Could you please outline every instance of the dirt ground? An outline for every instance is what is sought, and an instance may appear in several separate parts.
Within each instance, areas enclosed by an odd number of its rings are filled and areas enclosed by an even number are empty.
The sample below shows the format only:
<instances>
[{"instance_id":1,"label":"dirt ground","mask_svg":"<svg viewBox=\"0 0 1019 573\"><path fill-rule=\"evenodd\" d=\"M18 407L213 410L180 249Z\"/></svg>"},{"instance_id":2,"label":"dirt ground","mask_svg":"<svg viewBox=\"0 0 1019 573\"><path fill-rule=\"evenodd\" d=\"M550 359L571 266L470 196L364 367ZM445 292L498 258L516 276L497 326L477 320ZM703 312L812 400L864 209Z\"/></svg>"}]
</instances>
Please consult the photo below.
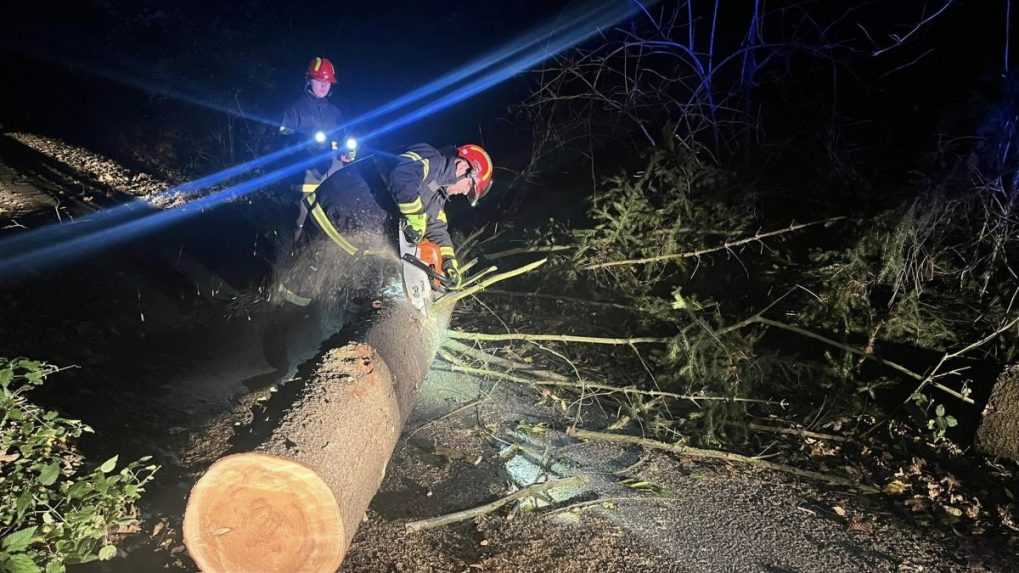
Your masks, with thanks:
<instances>
[{"instance_id":1,"label":"dirt ground","mask_svg":"<svg viewBox=\"0 0 1019 573\"><path fill-rule=\"evenodd\" d=\"M1001 547L981 547L980 542L941 531L917 528L869 497L793 479L778 473L720 463L682 460L660 453L642 454L637 448L578 442L550 428L565 428L571 423L551 407L539 405L539 391L483 381L446 371L437 362L421 391L414 416L398 446L382 486L354 540L342 569L346 573L386 571L442 572L599 571L760 571L764 572L857 571L1014 571L1013 555L1001 554ZM519 480L532 478L511 461L517 457L529 457L533 468L550 467L552 477L586 475L592 482L570 499L542 508L526 510L505 507L481 518L418 533L406 532L406 523L481 505L527 484ZM526 448L509 459L504 451L514 442ZM646 484L636 489L624 483Z\"/></svg>"}]
</instances>

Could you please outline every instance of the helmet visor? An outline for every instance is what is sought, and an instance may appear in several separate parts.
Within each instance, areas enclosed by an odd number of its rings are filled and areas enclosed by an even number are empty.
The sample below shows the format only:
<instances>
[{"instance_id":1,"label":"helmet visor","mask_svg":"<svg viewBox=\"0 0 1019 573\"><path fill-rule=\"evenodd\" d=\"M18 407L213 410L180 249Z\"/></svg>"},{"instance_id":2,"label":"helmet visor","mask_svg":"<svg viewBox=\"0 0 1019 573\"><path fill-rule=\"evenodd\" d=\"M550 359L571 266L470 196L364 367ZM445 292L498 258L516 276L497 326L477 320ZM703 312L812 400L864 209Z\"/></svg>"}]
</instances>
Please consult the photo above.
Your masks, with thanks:
<instances>
[{"instance_id":1,"label":"helmet visor","mask_svg":"<svg viewBox=\"0 0 1019 573\"><path fill-rule=\"evenodd\" d=\"M467 196L473 208L478 202L487 192L492 183L492 180L482 181L480 171L473 166L467 174L471 182L471 186Z\"/></svg>"}]
</instances>

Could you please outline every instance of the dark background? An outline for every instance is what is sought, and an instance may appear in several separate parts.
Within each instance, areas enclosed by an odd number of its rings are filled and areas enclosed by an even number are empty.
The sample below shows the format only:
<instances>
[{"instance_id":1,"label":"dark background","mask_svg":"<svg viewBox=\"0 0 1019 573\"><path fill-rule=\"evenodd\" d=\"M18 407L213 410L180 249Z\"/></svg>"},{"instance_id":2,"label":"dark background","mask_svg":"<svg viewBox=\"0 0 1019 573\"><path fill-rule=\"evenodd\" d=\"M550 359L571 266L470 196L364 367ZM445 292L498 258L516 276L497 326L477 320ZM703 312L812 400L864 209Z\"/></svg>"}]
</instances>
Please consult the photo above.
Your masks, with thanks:
<instances>
[{"instance_id":1,"label":"dark background","mask_svg":"<svg viewBox=\"0 0 1019 573\"><path fill-rule=\"evenodd\" d=\"M185 101L189 98L275 122L284 107L302 92L304 67L314 54L329 57L336 63L340 82L331 97L351 118L448 72L540 23L561 17L567 1L282 3L257 0L227 3L88 0L69 4L25 3L4 10L0 121L6 127L63 137L142 168L174 167L194 176L246 159L263 149L271 124L263 126ZM777 60L757 90L764 134L778 141L807 137L828 124L852 126L847 147L865 151L858 159L876 168L907 171L915 155L935 148L938 133L972 134L1003 95L1004 0L956 0L947 12L890 52L873 57L873 49L891 44L890 34L904 34L943 2L941 1L786 2L808 12L813 22L788 22L766 34L794 44L827 42L835 62L816 58L809 50ZM501 164L518 170L526 160L527 132L506 109L524 98L534 84L531 75L525 74L374 142L380 148L394 148L421 140L441 145L475 140L490 146ZM719 49L741 42L752 1L722 2L718 30ZM703 32L712 4L695 3ZM619 26L636 30L648 23L640 14ZM226 149L221 140L230 129L238 137ZM675 6L665 1L649 11Z\"/></svg>"}]
</instances>

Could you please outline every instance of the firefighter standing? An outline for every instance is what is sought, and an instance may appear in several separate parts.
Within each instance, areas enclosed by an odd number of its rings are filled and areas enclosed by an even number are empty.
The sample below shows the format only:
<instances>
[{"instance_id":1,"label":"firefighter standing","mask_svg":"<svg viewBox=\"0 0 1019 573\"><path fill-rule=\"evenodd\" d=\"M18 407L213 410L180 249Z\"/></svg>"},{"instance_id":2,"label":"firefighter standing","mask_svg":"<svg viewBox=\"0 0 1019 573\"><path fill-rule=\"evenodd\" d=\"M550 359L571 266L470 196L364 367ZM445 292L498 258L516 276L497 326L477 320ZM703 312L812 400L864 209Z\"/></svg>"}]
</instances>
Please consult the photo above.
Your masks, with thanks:
<instances>
[{"instance_id":1,"label":"firefighter standing","mask_svg":"<svg viewBox=\"0 0 1019 573\"><path fill-rule=\"evenodd\" d=\"M450 196L465 195L473 207L487 193L492 183L493 165L489 154L478 145L464 145L456 148L455 153L444 153L427 144L413 145L399 156L389 175L389 186L402 218L401 230L409 243L418 243L426 239L439 245L444 275L457 287L463 282L454 247L449 233L445 205Z\"/></svg>"},{"instance_id":2,"label":"firefighter standing","mask_svg":"<svg viewBox=\"0 0 1019 573\"><path fill-rule=\"evenodd\" d=\"M324 159L306 170L300 189L303 194L312 193L334 173L355 159L356 149L339 144L346 141L346 135L343 131L343 113L327 99L337 81L334 66L328 58L315 57L309 63L306 73L306 83L304 92L284 113L279 130L280 134L292 140L299 139L294 143L309 145L309 152L318 155L325 155ZM299 236L308 214L306 203L302 200L295 238Z\"/></svg>"}]
</instances>

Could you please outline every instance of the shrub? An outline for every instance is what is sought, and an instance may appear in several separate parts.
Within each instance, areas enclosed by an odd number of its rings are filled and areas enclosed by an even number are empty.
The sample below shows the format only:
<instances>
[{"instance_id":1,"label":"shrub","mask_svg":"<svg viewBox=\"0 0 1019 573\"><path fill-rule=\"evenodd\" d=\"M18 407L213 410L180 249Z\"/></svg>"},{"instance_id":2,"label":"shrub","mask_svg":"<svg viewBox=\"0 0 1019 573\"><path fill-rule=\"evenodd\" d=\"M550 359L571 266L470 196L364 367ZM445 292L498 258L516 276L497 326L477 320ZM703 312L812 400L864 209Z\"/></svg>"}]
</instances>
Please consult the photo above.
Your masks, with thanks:
<instances>
[{"instance_id":1,"label":"shrub","mask_svg":"<svg viewBox=\"0 0 1019 573\"><path fill-rule=\"evenodd\" d=\"M0 358L0 570L14 573L63 572L66 565L109 559L116 555L115 542L138 528L136 504L158 467L145 464L149 457L118 467L118 457L114 456L96 467L88 464L78 450L75 441L83 434L93 430L81 421L63 418L55 411L47 411L27 399L26 394L43 383L47 376L58 371L54 366L33 360Z\"/></svg>"}]
</instances>

